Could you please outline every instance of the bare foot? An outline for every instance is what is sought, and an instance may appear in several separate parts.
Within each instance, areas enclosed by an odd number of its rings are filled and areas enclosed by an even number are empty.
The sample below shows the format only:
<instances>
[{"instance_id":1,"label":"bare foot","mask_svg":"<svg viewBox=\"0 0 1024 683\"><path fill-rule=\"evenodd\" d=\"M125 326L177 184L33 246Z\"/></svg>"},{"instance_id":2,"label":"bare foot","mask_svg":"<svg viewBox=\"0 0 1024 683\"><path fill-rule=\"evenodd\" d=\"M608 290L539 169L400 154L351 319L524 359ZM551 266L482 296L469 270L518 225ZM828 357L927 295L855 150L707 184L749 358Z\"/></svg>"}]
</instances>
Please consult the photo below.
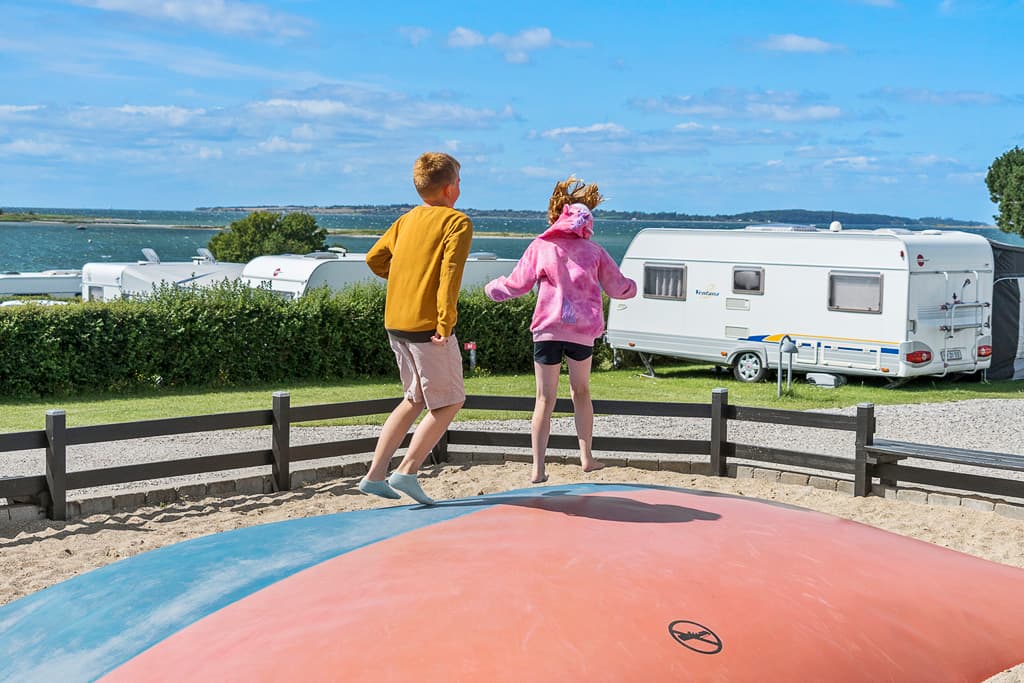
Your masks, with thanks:
<instances>
[{"instance_id":1,"label":"bare foot","mask_svg":"<svg viewBox=\"0 0 1024 683\"><path fill-rule=\"evenodd\" d=\"M548 479L548 475L544 474L539 477L533 477L530 483L536 484L545 483Z\"/></svg>"},{"instance_id":2,"label":"bare foot","mask_svg":"<svg viewBox=\"0 0 1024 683\"><path fill-rule=\"evenodd\" d=\"M594 461L588 464L583 465L583 471L587 473L597 471L603 469L606 465L599 461L594 460Z\"/></svg>"}]
</instances>

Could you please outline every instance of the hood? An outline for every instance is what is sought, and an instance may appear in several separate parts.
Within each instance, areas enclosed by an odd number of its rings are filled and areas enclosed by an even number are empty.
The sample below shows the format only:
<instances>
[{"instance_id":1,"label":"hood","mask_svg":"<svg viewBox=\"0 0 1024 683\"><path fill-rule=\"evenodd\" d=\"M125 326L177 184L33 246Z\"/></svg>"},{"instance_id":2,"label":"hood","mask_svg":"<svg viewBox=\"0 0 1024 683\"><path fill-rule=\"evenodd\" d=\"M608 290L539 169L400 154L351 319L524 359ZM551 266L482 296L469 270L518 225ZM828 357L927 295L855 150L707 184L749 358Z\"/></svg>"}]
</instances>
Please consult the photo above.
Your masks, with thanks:
<instances>
[{"instance_id":1,"label":"hood","mask_svg":"<svg viewBox=\"0 0 1024 683\"><path fill-rule=\"evenodd\" d=\"M588 239L593 235L593 219L590 209L583 204L576 203L567 205L563 208L561 216L544 232L539 236L543 238L573 236Z\"/></svg>"}]
</instances>

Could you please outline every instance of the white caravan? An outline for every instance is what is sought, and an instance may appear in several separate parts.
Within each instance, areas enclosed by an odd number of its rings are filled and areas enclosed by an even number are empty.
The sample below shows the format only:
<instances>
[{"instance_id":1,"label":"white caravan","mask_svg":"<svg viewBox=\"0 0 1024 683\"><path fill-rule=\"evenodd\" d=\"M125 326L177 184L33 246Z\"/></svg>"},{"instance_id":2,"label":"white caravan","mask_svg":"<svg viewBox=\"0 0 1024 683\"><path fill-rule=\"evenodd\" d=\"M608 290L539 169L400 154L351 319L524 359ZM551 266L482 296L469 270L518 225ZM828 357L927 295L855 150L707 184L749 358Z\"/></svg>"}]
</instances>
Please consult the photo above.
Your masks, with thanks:
<instances>
[{"instance_id":1,"label":"white caravan","mask_svg":"<svg viewBox=\"0 0 1024 683\"><path fill-rule=\"evenodd\" d=\"M197 248L197 255L188 262L173 262L163 263L151 248L142 249L146 259L133 263L106 263L102 262L86 263L83 267L81 279L81 292L83 301L110 301L152 294L159 285L166 284L185 289L192 287L206 287L221 283L225 280L234 280L241 276L244 264L218 262L206 248Z\"/></svg>"},{"instance_id":2,"label":"white caravan","mask_svg":"<svg viewBox=\"0 0 1024 683\"><path fill-rule=\"evenodd\" d=\"M622 261L622 272L637 281L640 290L634 299L611 302L606 340L615 349L639 351L650 371L647 354L671 356L730 367L739 381L760 381L770 368L787 367L790 359L782 360L782 350L790 350L793 371L890 377L897 384L912 376L975 372L989 367L992 352L991 317L993 254L984 237L957 231L887 229L846 231L836 221L826 230L810 226L768 225L729 230L689 229L644 229L635 236Z\"/></svg>"},{"instance_id":3,"label":"white caravan","mask_svg":"<svg viewBox=\"0 0 1024 683\"><path fill-rule=\"evenodd\" d=\"M46 295L61 298L73 298L81 292L82 274L81 270L47 270L38 272L18 272L12 271L0 272L0 296Z\"/></svg>"},{"instance_id":4,"label":"white caravan","mask_svg":"<svg viewBox=\"0 0 1024 683\"><path fill-rule=\"evenodd\" d=\"M384 282L367 267L365 253L349 253L342 251L330 251L299 255L291 254L260 256L245 265L241 276L244 283L252 287L265 287L289 299L299 297L314 289L325 286L335 291L360 282ZM500 259L490 252L476 252L469 255L465 266L462 283L462 289L480 286L501 275L508 275L517 264L517 259Z\"/></svg>"}]
</instances>

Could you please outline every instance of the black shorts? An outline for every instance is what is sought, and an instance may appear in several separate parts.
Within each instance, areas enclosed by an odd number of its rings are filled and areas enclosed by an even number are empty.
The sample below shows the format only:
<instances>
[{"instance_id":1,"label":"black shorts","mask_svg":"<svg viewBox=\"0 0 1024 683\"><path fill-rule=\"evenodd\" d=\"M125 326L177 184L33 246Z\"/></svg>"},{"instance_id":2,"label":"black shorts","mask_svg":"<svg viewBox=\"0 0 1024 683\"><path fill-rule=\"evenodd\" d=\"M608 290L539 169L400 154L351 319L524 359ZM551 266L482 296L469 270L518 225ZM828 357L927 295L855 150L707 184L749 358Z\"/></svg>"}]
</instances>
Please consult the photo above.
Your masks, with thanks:
<instances>
[{"instance_id":1,"label":"black shorts","mask_svg":"<svg viewBox=\"0 0 1024 683\"><path fill-rule=\"evenodd\" d=\"M563 355L575 361L582 361L592 356L594 347L570 342L556 341L534 342L534 360L538 363L545 365L554 365L561 364Z\"/></svg>"}]
</instances>

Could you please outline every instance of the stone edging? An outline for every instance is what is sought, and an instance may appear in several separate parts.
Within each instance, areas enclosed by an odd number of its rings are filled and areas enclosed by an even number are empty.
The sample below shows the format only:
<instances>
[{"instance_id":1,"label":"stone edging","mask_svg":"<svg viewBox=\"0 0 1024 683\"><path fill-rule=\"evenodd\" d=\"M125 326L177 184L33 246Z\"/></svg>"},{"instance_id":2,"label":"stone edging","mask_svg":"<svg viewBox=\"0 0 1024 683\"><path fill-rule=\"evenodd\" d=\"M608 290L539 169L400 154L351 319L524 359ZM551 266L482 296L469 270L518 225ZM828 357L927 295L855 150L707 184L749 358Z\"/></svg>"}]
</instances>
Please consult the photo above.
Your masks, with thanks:
<instances>
[{"instance_id":1,"label":"stone edging","mask_svg":"<svg viewBox=\"0 0 1024 683\"><path fill-rule=\"evenodd\" d=\"M239 495L260 495L274 492L272 476L268 474L234 479L184 485L141 492L128 492L67 502L67 520L71 521L97 514L132 511L144 507L155 507L182 502ZM919 504L953 507L961 506L972 510L992 512L1024 521L1024 506L997 499L909 488L873 485L872 495ZM846 479L761 467L728 463L726 476L735 479L754 479L791 485L800 485L854 495L854 481ZM660 458L654 456L620 457L602 455L601 460L608 466L709 476L710 463ZM368 462L354 462L349 464L291 471L291 485L293 489L346 477L363 476L368 470ZM529 453L449 452L446 464L452 465L522 463L533 462ZM45 519L45 508L33 503L0 504L0 525L26 521ZM546 461L550 463L580 465L579 457L548 455ZM396 467L402 458L395 456L391 465Z\"/></svg>"}]
</instances>

